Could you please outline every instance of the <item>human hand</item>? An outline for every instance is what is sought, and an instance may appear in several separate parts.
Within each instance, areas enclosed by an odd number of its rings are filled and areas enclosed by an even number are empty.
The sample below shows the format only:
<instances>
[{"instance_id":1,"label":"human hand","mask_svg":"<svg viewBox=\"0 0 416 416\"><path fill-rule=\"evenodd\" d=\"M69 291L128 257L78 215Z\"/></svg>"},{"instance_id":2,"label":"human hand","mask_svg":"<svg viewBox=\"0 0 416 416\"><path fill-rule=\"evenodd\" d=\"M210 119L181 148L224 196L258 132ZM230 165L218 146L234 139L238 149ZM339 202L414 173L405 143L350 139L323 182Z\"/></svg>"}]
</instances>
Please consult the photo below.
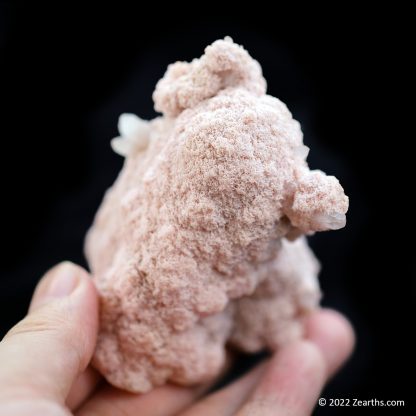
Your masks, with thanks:
<instances>
[{"instance_id":1,"label":"human hand","mask_svg":"<svg viewBox=\"0 0 416 416\"><path fill-rule=\"evenodd\" d=\"M0 344L0 415L17 416L35 415L50 416L67 416L73 414L80 416L124 416L142 414L148 416L180 414L184 416L233 415L307 415L312 412L324 384L348 357L352 350L354 341L353 332L348 322L336 312L325 310L314 312L305 321L305 339L294 342L235 382L216 392L203 396L208 385L188 388L171 385L165 385L143 395L124 392L100 381L100 376L89 365L95 346L98 327L98 303L96 291L90 277L83 269L70 263L62 263L48 272L38 285L32 300L28 316L11 329Z\"/></svg>"}]
</instances>

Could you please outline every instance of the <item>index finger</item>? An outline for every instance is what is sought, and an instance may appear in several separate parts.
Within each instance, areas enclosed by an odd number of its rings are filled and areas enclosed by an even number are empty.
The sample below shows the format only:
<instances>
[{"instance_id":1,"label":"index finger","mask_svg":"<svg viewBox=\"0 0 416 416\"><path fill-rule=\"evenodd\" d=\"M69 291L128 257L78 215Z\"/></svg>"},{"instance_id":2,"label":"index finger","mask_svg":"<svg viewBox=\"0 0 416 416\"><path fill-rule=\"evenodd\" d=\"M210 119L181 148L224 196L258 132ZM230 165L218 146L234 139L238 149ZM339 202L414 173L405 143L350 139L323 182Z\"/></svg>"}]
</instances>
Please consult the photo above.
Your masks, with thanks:
<instances>
[{"instance_id":1,"label":"index finger","mask_svg":"<svg viewBox=\"0 0 416 416\"><path fill-rule=\"evenodd\" d=\"M311 414L324 385L333 372L345 361L352 351L354 340L352 328L345 318L335 312L329 311L322 311L312 314L305 324L307 340L298 341L284 347L273 358L259 384L246 403L236 415L240 416L258 414L263 416L280 415L303 416Z\"/></svg>"}]
</instances>

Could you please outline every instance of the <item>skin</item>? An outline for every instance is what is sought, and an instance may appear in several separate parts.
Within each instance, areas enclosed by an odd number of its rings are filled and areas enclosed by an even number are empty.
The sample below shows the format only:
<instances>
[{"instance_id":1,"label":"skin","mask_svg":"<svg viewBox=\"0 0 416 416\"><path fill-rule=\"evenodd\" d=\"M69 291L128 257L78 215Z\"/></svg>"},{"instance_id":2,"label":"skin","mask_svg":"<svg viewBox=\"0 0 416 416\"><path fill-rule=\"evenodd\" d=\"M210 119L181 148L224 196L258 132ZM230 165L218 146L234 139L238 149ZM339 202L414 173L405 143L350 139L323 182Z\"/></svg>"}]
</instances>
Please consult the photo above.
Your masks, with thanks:
<instances>
[{"instance_id":1,"label":"skin","mask_svg":"<svg viewBox=\"0 0 416 416\"><path fill-rule=\"evenodd\" d=\"M28 315L8 332L0 344L0 414L24 416L38 414L53 416L75 415L80 416L124 416L142 414L149 416L164 415L200 416L217 415L281 415L302 416L311 414L324 385L353 352L354 334L349 322L337 312L329 310L320 310L311 314L305 320L305 338L290 344L233 383L211 394L204 394L210 385L189 388L170 385L157 388L146 394L132 394L118 390L104 382L89 365L95 346L98 327L98 299L94 286L87 272L74 264L65 262L51 269L40 281L33 296Z\"/></svg>"}]
</instances>

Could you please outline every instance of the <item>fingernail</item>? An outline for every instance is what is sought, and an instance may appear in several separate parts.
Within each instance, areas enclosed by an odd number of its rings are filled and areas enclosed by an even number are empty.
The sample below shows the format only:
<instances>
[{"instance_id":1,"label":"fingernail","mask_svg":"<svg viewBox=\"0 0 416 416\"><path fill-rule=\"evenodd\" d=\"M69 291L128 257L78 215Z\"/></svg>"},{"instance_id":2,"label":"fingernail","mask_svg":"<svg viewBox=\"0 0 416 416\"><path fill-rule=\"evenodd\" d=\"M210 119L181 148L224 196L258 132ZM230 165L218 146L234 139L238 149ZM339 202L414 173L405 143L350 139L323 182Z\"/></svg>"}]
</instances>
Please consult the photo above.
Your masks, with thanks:
<instances>
[{"instance_id":1,"label":"fingernail","mask_svg":"<svg viewBox=\"0 0 416 416\"><path fill-rule=\"evenodd\" d=\"M77 286L79 282L79 273L77 273L76 267L69 262L65 262L58 266L55 274L46 290L45 297L52 298L59 298L64 297L70 295Z\"/></svg>"},{"instance_id":2,"label":"fingernail","mask_svg":"<svg viewBox=\"0 0 416 416\"><path fill-rule=\"evenodd\" d=\"M63 262L50 270L41 280L37 287L29 309L31 311L40 306L53 299L69 296L75 289L77 287L80 280L80 274L78 268L70 262Z\"/></svg>"}]
</instances>

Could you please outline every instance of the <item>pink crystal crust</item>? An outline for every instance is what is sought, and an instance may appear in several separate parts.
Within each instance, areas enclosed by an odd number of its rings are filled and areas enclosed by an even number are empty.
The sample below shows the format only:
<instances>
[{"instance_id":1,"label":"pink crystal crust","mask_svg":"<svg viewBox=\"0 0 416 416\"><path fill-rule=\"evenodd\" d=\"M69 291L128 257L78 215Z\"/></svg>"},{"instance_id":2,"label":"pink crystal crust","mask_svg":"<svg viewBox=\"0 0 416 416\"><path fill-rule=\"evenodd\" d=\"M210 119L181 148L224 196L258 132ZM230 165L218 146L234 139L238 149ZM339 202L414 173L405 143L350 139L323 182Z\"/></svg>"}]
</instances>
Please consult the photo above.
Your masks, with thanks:
<instances>
[{"instance_id":1,"label":"pink crystal crust","mask_svg":"<svg viewBox=\"0 0 416 416\"><path fill-rule=\"evenodd\" d=\"M127 157L117 180L107 193L86 239L86 253L101 300L101 326L93 363L111 384L131 392L145 392L168 381L184 385L200 383L218 374L224 364L226 344L254 353L265 348L273 349L301 335L300 318L319 304L320 294L317 278L319 266L303 234L344 227L348 201L337 179L320 171L310 171L305 160L309 149L304 145L300 126L282 102L266 94L266 84L259 65L244 49L227 38L209 45L200 59L172 64L157 85L153 96L156 109L164 115L148 122L133 115L122 115L119 124L121 136L113 140L113 149Z\"/></svg>"}]
</instances>

